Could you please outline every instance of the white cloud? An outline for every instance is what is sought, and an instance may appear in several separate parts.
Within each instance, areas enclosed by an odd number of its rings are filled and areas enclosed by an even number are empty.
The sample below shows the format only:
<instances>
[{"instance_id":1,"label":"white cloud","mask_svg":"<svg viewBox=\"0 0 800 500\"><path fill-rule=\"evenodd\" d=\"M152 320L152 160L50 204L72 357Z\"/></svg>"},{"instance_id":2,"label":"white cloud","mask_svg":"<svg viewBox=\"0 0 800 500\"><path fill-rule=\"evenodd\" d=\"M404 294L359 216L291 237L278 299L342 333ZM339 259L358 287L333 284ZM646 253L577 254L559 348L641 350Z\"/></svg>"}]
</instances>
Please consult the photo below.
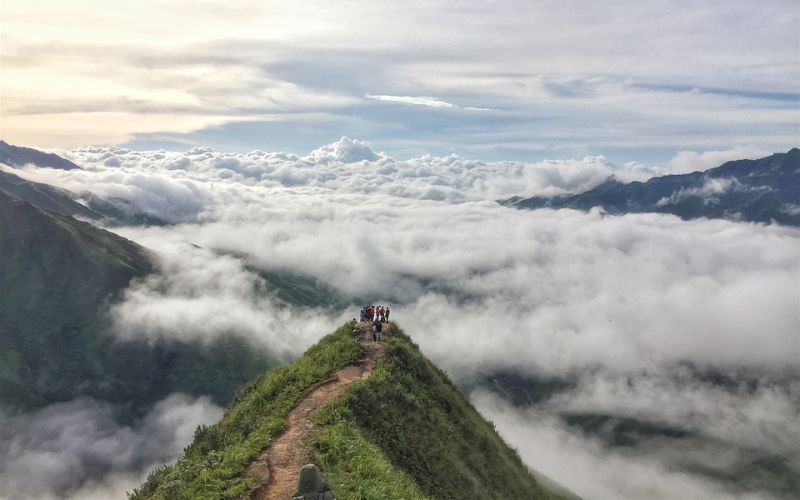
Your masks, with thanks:
<instances>
[{"instance_id":1,"label":"white cloud","mask_svg":"<svg viewBox=\"0 0 800 500\"><path fill-rule=\"evenodd\" d=\"M501 436L517 448L524 462L584 498L591 499L639 500L644 498L670 500L677 498L749 499L772 499L771 495L758 492L731 491L713 480L678 470L661 456L608 450L598 443L565 426L551 415L532 410L520 410L509 406L506 402L486 393L477 393L471 398L479 410L494 423Z\"/></svg>"},{"instance_id":2,"label":"white cloud","mask_svg":"<svg viewBox=\"0 0 800 500\"><path fill-rule=\"evenodd\" d=\"M364 97L375 100L411 105L439 108L462 109L476 111L489 111L489 108L484 108L465 106L459 106L436 98L420 96L405 96L383 95L375 95L367 92Z\"/></svg>"},{"instance_id":3,"label":"white cloud","mask_svg":"<svg viewBox=\"0 0 800 500\"><path fill-rule=\"evenodd\" d=\"M613 6L553 2L449 3L369 1L342 7L317 1L301 2L272 0L265 5L246 2L171 2L169 8L149 0L112 8L95 0L72 1L69 8L54 0L8 3L3 12L3 118L5 139L42 146L120 143L138 134L189 133L252 119L278 121L295 136L306 131L294 121L300 111L332 112L337 121L331 133L353 133L348 120L359 115L367 89L380 89L379 98L426 108L446 108L462 102L499 111L491 120L451 124L428 124L436 141L460 144L459 153L474 146L498 148L503 146L584 149L586 145L611 147L709 147L746 142L777 149L796 141L797 114L790 97L796 92L798 12L790 3L731 1L722 6L685 2L677 9L672 1L618 2ZM370 130L383 123L382 140L411 135L419 121L386 114L365 117ZM255 145L253 136L240 142ZM228 140L240 130L225 133Z\"/></svg>"},{"instance_id":4,"label":"white cloud","mask_svg":"<svg viewBox=\"0 0 800 500\"><path fill-rule=\"evenodd\" d=\"M665 372L639 373L635 377L604 372L580 375L576 388L557 395L546 403L547 411L553 413L561 412L594 413L631 417L691 432L750 450L763 450L770 454L790 457L798 453L797 444L800 440L800 409L796 404L800 395L800 381L759 379L757 384L744 382L748 375L732 373L731 380L741 377L737 384L727 386L700 379L687 368Z\"/></svg>"},{"instance_id":5,"label":"white cloud","mask_svg":"<svg viewBox=\"0 0 800 500\"><path fill-rule=\"evenodd\" d=\"M742 145L727 150L721 151L706 151L702 152L692 151L680 151L667 163L666 167L670 174L680 174L698 171L703 171L719 166L728 161L744 159L758 159L769 155L770 153L761 149Z\"/></svg>"},{"instance_id":6,"label":"white cloud","mask_svg":"<svg viewBox=\"0 0 800 500\"><path fill-rule=\"evenodd\" d=\"M676 217L652 214L607 217L599 212L510 210L489 201L525 190L549 194L592 186L618 170L601 157L530 164L506 162L496 163L426 156L403 162L373 151L364 143L346 138L303 157L284 153L226 154L200 148L184 153L97 148L76 150L68 156L87 169L78 173L46 170L39 173L74 191L127 192L134 203L195 224L121 232L161 253L166 275L130 288L121 323L130 334L159 335L174 331L207 338L238 327L252 337L263 336L279 353L298 352L314 338L313 329L331 322L300 321L310 325L293 345L277 333L295 317L259 300L259 282L236 258L215 256L211 251L222 249L246 255L259 265L308 272L355 295L377 295L400 302L411 331L429 331L420 342L428 353L452 369L472 371L484 364L562 374L597 364L624 370L688 360L714 366L788 367L797 361L800 292L798 288L797 229L713 220L680 221ZM456 329L466 340L453 345L447 334ZM771 342L760 342L761 331L771 331ZM120 167L105 166L108 158L119 158ZM193 319L182 323L181 310Z\"/></svg>"},{"instance_id":7,"label":"white cloud","mask_svg":"<svg viewBox=\"0 0 800 500\"><path fill-rule=\"evenodd\" d=\"M374 95L367 92L364 97L375 100L421 106L424 106L438 108L453 108L458 107L453 104L435 98L427 97L400 96L384 95Z\"/></svg>"},{"instance_id":8,"label":"white cloud","mask_svg":"<svg viewBox=\"0 0 800 500\"><path fill-rule=\"evenodd\" d=\"M35 412L5 419L0 434L4 446L0 448L0 490L11 498L81 498L124 498L125 488L138 485L148 471L154 467L176 459L190 442L198 425L214 423L222 416L222 410L204 397L195 399L179 394L174 394L158 403L144 419L133 427L118 424L113 417L113 408L109 405L89 399L77 399L69 402L53 404Z\"/></svg>"},{"instance_id":9,"label":"white cloud","mask_svg":"<svg viewBox=\"0 0 800 500\"><path fill-rule=\"evenodd\" d=\"M37 181L55 184L78 193L89 192L104 198L122 198L130 201L143 213L159 216L170 223L203 220L205 209L211 205L212 192L232 191L244 186L271 188L323 188L341 193L381 194L414 199L454 202L538 195L551 196L588 190L613 176L624 182L644 180L664 171L632 162L618 167L603 156L588 156L581 159L543 161L534 163L516 162L487 162L465 159L455 155L440 157L425 155L405 161L372 150L367 142L342 137L339 141L317 148L305 156L257 151L246 153L220 153L207 148L196 148L183 153L160 151L136 151L120 148L91 147L68 151L63 154L83 167L85 171L62 171L43 169L17 170L17 174Z\"/></svg>"},{"instance_id":10,"label":"white cloud","mask_svg":"<svg viewBox=\"0 0 800 500\"><path fill-rule=\"evenodd\" d=\"M319 336L345 320L346 311L334 316L320 311L296 311L278 306L269 296L270 290L266 283L255 274L245 268L242 261L234 257L217 255L212 252L181 241L170 240L169 236L157 231L138 235L133 232L126 233L159 252L159 272L133 284L126 290L122 301L111 308L111 316L115 330L124 339L143 339L153 340L163 337L210 342L223 336L232 334L241 336L262 347L266 347L274 355L288 360L307 349Z\"/></svg>"},{"instance_id":11,"label":"white cloud","mask_svg":"<svg viewBox=\"0 0 800 500\"><path fill-rule=\"evenodd\" d=\"M701 198L706 205L717 200L716 196L731 190L740 190L745 189L737 179L733 178L715 178L709 177L704 180L703 186L698 187L682 188L672 193L670 196L659 199L655 206L661 207L681 202L686 198L694 197Z\"/></svg>"},{"instance_id":12,"label":"white cloud","mask_svg":"<svg viewBox=\"0 0 800 500\"><path fill-rule=\"evenodd\" d=\"M519 415L489 400L478 402L529 464L582 493L608 497L665 496L671 483L682 496L727 495L721 487L699 477L670 470L665 456L677 451L640 449L636 458L601 449L597 442L560 427L553 415L561 411L604 411L688 428L734 445L780 450L781 431L797 423L796 396L800 288L799 229L719 220L684 221L665 214L642 214L613 217L598 211L520 211L499 206L491 200L517 194L553 194L588 189L613 174L648 175L655 170L634 163L618 167L602 157L534 163L479 161L429 155L401 162L356 140L344 138L304 156L258 151L243 154L219 153L204 147L181 153L86 147L67 154L86 169L80 172L25 169L22 174L79 192L114 193L182 224L168 227L121 228L118 232L158 252L162 273L132 285L112 312L121 336L152 339L167 336L207 340L235 332L288 358L357 311L334 313L278 307L268 296L268 287L247 266L282 269L313 275L349 293L392 305L393 315L435 362L463 381L488 372L507 370L530 376L548 375L577 381L579 385L528 415ZM755 378L760 385L754 391L715 388L675 375L676 366L685 365ZM730 186L709 185L710 192Z\"/></svg>"}]
</instances>

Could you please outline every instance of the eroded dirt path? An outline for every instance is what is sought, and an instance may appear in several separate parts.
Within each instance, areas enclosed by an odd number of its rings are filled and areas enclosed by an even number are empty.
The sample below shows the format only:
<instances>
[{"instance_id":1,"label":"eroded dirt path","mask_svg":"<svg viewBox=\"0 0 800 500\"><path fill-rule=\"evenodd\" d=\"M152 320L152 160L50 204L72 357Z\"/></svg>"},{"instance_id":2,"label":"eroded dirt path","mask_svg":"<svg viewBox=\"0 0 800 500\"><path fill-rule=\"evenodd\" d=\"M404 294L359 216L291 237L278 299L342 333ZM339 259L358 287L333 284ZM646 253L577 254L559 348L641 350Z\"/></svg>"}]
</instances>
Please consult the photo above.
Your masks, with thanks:
<instances>
[{"instance_id":1,"label":"eroded dirt path","mask_svg":"<svg viewBox=\"0 0 800 500\"><path fill-rule=\"evenodd\" d=\"M296 406L289 412L287 429L273 440L269 448L262 453L248 468L247 475L258 478L262 484L251 492L250 498L257 500L288 500L296 491L300 471L309 461L309 450L306 441L309 434L316 426L311 416L323 405L337 398L352 384L368 378L378 360L383 356L385 349L383 344L373 342L371 333L361 333L360 343L365 347L365 358L360 360L359 364L346 367L340 370L328 381L314 388L300 399ZM367 330L366 323L358 326ZM384 329L389 330L391 325L385 325Z\"/></svg>"}]
</instances>

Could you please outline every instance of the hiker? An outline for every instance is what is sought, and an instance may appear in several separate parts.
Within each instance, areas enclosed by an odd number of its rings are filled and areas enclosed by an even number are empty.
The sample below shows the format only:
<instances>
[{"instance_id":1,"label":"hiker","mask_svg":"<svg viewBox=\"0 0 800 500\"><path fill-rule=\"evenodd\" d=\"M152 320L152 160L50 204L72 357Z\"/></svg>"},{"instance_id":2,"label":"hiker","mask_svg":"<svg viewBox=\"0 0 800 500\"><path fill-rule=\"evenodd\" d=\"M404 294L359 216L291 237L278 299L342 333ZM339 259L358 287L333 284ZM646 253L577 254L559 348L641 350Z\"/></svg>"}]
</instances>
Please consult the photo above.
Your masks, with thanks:
<instances>
[{"instance_id":1,"label":"hiker","mask_svg":"<svg viewBox=\"0 0 800 500\"><path fill-rule=\"evenodd\" d=\"M376 319L373 324L373 341L376 342L380 342L382 338L382 323L378 320Z\"/></svg>"},{"instance_id":2,"label":"hiker","mask_svg":"<svg viewBox=\"0 0 800 500\"><path fill-rule=\"evenodd\" d=\"M378 309L378 318L380 322L384 322L385 321L384 314L384 310L383 306L380 306Z\"/></svg>"},{"instance_id":3,"label":"hiker","mask_svg":"<svg viewBox=\"0 0 800 500\"><path fill-rule=\"evenodd\" d=\"M387 307L385 311L385 321L388 322L389 322L390 309Z\"/></svg>"}]
</instances>

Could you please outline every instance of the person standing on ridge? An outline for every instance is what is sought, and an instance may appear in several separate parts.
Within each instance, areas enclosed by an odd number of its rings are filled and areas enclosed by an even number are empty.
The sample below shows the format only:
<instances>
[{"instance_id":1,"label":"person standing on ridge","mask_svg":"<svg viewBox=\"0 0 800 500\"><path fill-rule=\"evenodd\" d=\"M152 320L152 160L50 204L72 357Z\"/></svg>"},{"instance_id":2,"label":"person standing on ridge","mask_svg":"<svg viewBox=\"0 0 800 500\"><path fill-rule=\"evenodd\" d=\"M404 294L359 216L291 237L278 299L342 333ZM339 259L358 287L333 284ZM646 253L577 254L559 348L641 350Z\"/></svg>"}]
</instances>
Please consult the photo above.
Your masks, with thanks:
<instances>
[{"instance_id":1,"label":"person standing on ridge","mask_svg":"<svg viewBox=\"0 0 800 500\"><path fill-rule=\"evenodd\" d=\"M381 335L382 333L382 323L377 319L376 319L373 324L373 341L376 342L380 342L382 337Z\"/></svg>"},{"instance_id":2,"label":"person standing on ridge","mask_svg":"<svg viewBox=\"0 0 800 500\"><path fill-rule=\"evenodd\" d=\"M388 322L389 322L390 309L387 307L385 311L385 321Z\"/></svg>"}]
</instances>

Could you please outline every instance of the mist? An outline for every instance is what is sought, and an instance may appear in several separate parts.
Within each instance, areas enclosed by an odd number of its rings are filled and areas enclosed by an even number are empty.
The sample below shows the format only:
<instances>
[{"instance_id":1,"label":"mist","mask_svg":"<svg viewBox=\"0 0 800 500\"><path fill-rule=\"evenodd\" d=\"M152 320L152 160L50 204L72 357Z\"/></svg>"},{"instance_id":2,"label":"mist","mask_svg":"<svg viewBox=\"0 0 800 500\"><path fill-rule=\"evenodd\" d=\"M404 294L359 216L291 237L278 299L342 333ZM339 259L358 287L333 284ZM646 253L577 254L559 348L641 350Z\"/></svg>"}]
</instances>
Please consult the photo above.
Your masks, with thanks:
<instances>
[{"instance_id":1,"label":"mist","mask_svg":"<svg viewBox=\"0 0 800 500\"><path fill-rule=\"evenodd\" d=\"M571 387L530 408L514 408L500 398L478 390L472 401L530 466L588 498L768 498L760 492L736 492L701 475L674 469L674 457L685 444L652 443L621 452L563 423L559 416L568 413L620 415L692 432L697 459L745 449L797 458L800 422L800 307L800 230L781 226L702 219L684 221L672 215L646 214L611 216L599 210L520 211L498 205L494 200L515 195L558 194L592 188L612 175L624 181L645 179L660 173L704 168L729 152L682 152L666 166L614 165L600 157L527 164L426 156L402 162L345 138L302 157L283 153L224 154L200 148L183 153L140 152L114 148L83 148L66 155L87 169L67 172L28 168L21 174L77 192L127 200L140 210L175 224L161 227L121 227L113 230L156 252L159 272L132 284L110 311L115 334L124 339L174 338L207 342L228 334L237 334L288 362L337 325L357 315L357 303L351 312L295 307L279 303L256 270L281 270L314 276L348 294L391 306L393 316L429 357L461 383L502 371L533 377L555 377L569 382ZM191 438L188 426L211 421L220 412L201 401L170 404L187 409L186 418L159 429L159 407L136 429L114 428L101 403L74 402L44 410L19 427L21 436L3 457L1 481L33 496L54 491L64 473L83 478L82 486L100 491L140 478L147 467L173 459ZM59 453L80 457L77 475L50 464L52 483L27 491L14 472L42 455L55 442ZM75 435L75 446L56 437L35 441L31 436L53 427L56 418L88 412L95 426ZM92 442L131 454L98 469ZM705 369L727 375L734 383L723 387L699 376ZM169 437L152 441L143 434L154 426Z\"/></svg>"},{"instance_id":2,"label":"mist","mask_svg":"<svg viewBox=\"0 0 800 500\"><path fill-rule=\"evenodd\" d=\"M117 424L113 414L113 408L106 403L86 398L51 405L31 413L3 418L0 434L0 483L4 498L75 498L124 498L126 492L139 485L152 468L177 458L191 441L197 425L214 423L222 416L222 409L216 406L206 397L192 398L179 394L174 394L155 405L142 421L133 427Z\"/></svg>"}]
</instances>

